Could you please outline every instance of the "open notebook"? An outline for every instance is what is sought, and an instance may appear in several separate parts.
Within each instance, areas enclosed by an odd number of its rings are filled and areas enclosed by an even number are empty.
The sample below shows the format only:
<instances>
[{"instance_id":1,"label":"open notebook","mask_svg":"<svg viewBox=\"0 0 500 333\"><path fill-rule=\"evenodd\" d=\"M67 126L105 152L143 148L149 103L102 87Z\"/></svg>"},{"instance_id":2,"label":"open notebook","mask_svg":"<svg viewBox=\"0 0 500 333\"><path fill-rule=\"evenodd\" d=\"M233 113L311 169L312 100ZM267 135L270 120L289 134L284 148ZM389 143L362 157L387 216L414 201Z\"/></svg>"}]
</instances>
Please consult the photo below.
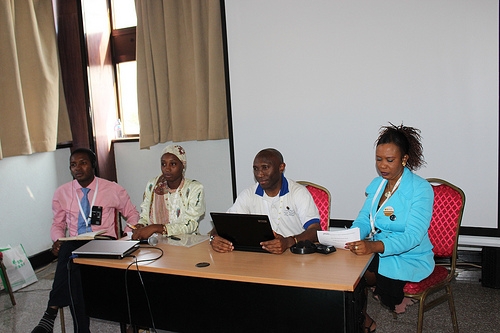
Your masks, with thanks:
<instances>
[{"instance_id":1,"label":"open notebook","mask_svg":"<svg viewBox=\"0 0 500 333\"><path fill-rule=\"evenodd\" d=\"M125 240L92 240L72 252L73 255L77 255L78 257L89 258L100 258L117 259L121 259L127 256L132 253L139 248L139 241Z\"/></svg>"},{"instance_id":2,"label":"open notebook","mask_svg":"<svg viewBox=\"0 0 500 333\"><path fill-rule=\"evenodd\" d=\"M81 234L80 234L76 236L71 236L59 238L60 241L73 240L89 240L94 239L105 232L107 230L97 230L99 231L94 231Z\"/></svg>"},{"instance_id":3,"label":"open notebook","mask_svg":"<svg viewBox=\"0 0 500 333\"><path fill-rule=\"evenodd\" d=\"M222 213L210 212L211 216L218 235L232 242L235 250L259 252L267 252L261 248L260 242L271 240L275 238L268 215L228 213Z\"/></svg>"}]
</instances>

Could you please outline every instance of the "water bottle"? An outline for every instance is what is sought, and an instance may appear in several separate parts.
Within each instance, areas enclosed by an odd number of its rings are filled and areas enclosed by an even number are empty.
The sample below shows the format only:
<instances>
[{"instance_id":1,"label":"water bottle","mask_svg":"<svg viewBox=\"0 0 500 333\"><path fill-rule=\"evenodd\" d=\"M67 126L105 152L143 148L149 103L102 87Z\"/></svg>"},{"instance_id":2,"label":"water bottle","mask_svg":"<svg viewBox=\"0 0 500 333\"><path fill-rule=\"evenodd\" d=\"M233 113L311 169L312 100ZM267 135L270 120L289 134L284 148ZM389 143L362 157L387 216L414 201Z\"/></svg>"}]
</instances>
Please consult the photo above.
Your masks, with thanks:
<instances>
[{"instance_id":1,"label":"water bottle","mask_svg":"<svg viewBox=\"0 0 500 333\"><path fill-rule=\"evenodd\" d=\"M148 242L148 244L152 246L156 246L157 245L159 241L158 239L158 235L157 233L153 233L150 237L149 235Z\"/></svg>"},{"instance_id":2,"label":"water bottle","mask_svg":"<svg viewBox=\"0 0 500 333\"><path fill-rule=\"evenodd\" d=\"M117 119L116 123L115 124L114 131L115 129L115 138L123 138L122 124L121 123L120 119Z\"/></svg>"}]
</instances>

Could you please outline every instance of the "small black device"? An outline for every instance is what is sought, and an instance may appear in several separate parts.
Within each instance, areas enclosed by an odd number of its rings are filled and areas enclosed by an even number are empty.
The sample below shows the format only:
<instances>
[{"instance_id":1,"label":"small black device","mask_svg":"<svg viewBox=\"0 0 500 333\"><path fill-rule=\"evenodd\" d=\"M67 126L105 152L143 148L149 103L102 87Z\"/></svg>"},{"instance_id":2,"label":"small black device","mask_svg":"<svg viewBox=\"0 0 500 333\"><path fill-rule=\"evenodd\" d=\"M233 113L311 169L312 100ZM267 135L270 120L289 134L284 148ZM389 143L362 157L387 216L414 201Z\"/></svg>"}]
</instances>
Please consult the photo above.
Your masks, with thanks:
<instances>
[{"instance_id":1,"label":"small black device","mask_svg":"<svg viewBox=\"0 0 500 333\"><path fill-rule=\"evenodd\" d=\"M91 218L91 225L101 225L102 221L102 213L103 207L101 206L94 206L92 207Z\"/></svg>"},{"instance_id":2,"label":"small black device","mask_svg":"<svg viewBox=\"0 0 500 333\"><path fill-rule=\"evenodd\" d=\"M210 266L210 263L206 262L200 262L194 265L197 266L195 267L201 268Z\"/></svg>"},{"instance_id":3,"label":"small black device","mask_svg":"<svg viewBox=\"0 0 500 333\"><path fill-rule=\"evenodd\" d=\"M304 241L300 241L296 244L291 247L290 246L290 251L295 254L305 254L318 253L327 254L332 253L336 251L336 249L333 245L331 246L320 244L316 244L308 240Z\"/></svg>"},{"instance_id":4,"label":"small black device","mask_svg":"<svg viewBox=\"0 0 500 333\"><path fill-rule=\"evenodd\" d=\"M295 254L308 254L315 253L316 251L316 245L312 242L308 240L304 240L306 241L300 241L291 247L290 246L290 251Z\"/></svg>"},{"instance_id":5,"label":"small black device","mask_svg":"<svg viewBox=\"0 0 500 333\"><path fill-rule=\"evenodd\" d=\"M326 254L332 253L336 251L336 250L335 246L331 245L317 244L316 247L316 252Z\"/></svg>"}]
</instances>

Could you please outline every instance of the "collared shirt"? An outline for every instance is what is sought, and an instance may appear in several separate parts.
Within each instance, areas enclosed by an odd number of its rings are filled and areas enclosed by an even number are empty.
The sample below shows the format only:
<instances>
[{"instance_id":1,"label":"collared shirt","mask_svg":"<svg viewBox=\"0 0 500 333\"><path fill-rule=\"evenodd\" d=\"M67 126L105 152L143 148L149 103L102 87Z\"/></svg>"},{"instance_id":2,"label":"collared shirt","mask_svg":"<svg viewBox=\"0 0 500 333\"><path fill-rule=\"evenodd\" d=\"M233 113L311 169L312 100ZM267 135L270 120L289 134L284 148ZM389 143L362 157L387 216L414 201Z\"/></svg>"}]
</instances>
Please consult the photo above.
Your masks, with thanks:
<instances>
[{"instance_id":1,"label":"collared shirt","mask_svg":"<svg viewBox=\"0 0 500 333\"><path fill-rule=\"evenodd\" d=\"M235 213L258 214L268 215L270 219L273 230L284 237L294 236L301 233L314 223L319 223L319 212L308 190L303 186L292 180L285 178L282 174L282 184L279 195L275 197L269 197L258 183L246 189L239 194L235 202L228 212Z\"/></svg>"},{"instance_id":2,"label":"collared shirt","mask_svg":"<svg viewBox=\"0 0 500 333\"><path fill-rule=\"evenodd\" d=\"M92 231L104 230L106 231L102 234L118 238L115 220L115 211L121 213L128 223L133 225L137 223L139 215L128 194L124 188L116 183L101 178L95 177L91 184L86 188L90 189L88 196L90 204L92 204L98 180L98 187L94 205L103 207L101 225L92 225ZM77 236L78 218L80 212L78 203L82 196L81 186L76 179L61 186L55 191L52 202L53 217L53 221L51 229L51 237L53 241L66 236L66 231L71 236ZM124 230L130 231L129 227Z\"/></svg>"}]
</instances>

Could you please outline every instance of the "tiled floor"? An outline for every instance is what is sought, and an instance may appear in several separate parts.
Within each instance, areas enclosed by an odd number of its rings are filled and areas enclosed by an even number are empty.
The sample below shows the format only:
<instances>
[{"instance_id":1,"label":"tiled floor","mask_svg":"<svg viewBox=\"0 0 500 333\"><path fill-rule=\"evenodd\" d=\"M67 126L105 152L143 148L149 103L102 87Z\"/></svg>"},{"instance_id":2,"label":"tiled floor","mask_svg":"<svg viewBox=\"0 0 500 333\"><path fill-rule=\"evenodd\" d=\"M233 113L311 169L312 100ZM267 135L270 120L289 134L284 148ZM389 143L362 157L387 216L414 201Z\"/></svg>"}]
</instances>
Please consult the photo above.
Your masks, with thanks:
<instances>
[{"instance_id":1,"label":"tiled floor","mask_svg":"<svg viewBox=\"0 0 500 333\"><path fill-rule=\"evenodd\" d=\"M500 303L500 289L483 288L480 283L480 270L474 267L460 268L457 279L453 284L453 289L460 331L464 333L485 332L499 332L500 324L500 317L497 310ZM15 293L17 305L12 307L9 296L3 291L0 297L0 333L29 333L38 322L46 307L55 267L54 263L37 271L39 281ZM368 312L376 320L378 333L389 333L416 332L416 326L418 305L409 306L407 313L399 316L397 320L393 319L392 314L378 304L373 298L369 296L368 305ZM442 304L425 314L424 321L424 332L433 333L452 332L449 310L446 304ZM95 333L120 333L119 324L95 319L91 319L91 331ZM66 332L73 332L72 321L69 310L65 308ZM56 320L54 332L61 332L59 315Z\"/></svg>"},{"instance_id":2,"label":"tiled floor","mask_svg":"<svg viewBox=\"0 0 500 333\"><path fill-rule=\"evenodd\" d=\"M500 316L497 309L500 302L500 289L494 289L482 287L480 282L481 272L479 268L472 266L464 266L457 269L458 273L457 277L452 284L452 290L454 297L456 311L459 331L463 333L496 332L500 332ZM377 324L377 333L389 333L416 332L416 326L418 315L418 304L408 307L406 313L401 315L395 320L389 310L384 308L369 295L368 300L368 312ZM453 332L450 313L447 303L443 303L425 313L424 320L423 332L428 333L444 333Z\"/></svg>"},{"instance_id":3,"label":"tiled floor","mask_svg":"<svg viewBox=\"0 0 500 333\"><path fill-rule=\"evenodd\" d=\"M48 297L52 284L55 267L55 262L37 271L38 282L15 292L16 306L12 306L10 299L6 293L2 291L0 298L0 332L21 333L29 333L37 325L47 306ZM91 331L97 333L101 332L103 333L120 332L119 324L95 319L91 319ZM64 308L65 316L64 314L66 332L73 332L73 324L71 315L68 308ZM61 332L60 316L58 316L55 322L54 332Z\"/></svg>"}]
</instances>

